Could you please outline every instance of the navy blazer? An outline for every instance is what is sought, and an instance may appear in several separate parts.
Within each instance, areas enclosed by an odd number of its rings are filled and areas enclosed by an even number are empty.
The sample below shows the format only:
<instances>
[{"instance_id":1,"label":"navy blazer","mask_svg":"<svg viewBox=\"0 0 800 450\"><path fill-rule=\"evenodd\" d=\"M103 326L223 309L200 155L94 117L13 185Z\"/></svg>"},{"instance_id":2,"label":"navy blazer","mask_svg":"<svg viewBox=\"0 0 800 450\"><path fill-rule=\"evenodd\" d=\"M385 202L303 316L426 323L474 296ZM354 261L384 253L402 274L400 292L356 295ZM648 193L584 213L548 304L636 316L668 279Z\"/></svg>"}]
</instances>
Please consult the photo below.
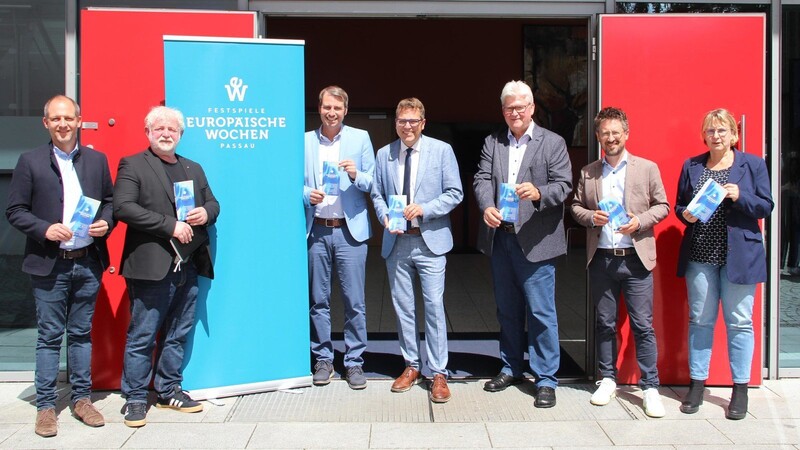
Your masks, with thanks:
<instances>
[{"instance_id":1,"label":"navy blazer","mask_svg":"<svg viewBox=\"0 0 800 450\"><path fill-rule=\"evenodd\" d=\"M726 198L720 207L727 207L728 249L726 265L727 278L732 282L739 284L752 284L767 281L766 256L762 233L757 220L767 217L774 207L766 165L763 159L734 149L734 161L731 167L728 183L737 184L739 189L739 199L735 202ZM677 216L686 226L680 250L677 275L684 278L690 254L692 237L694 226L683 218L682 214L693 197L693 192L711 153L707 152L685 160L679 179L675 211Z\"/></svg>"},{"instance_id":2,"label":"navy blazer","mask_svg":"<svg viewBox=\"0 0 800 450\"><path fill-rule=\"evenodd\" d=\"M127 225L120 272L125 278L156 281L163 280L173 266L174 253L169 242L177 221L173 184L169 180L160 158L149 149L120 160L114 194L114 216ZM208 217L207 226L214 225L220 212L220 206L212 192L203 169L198 163L176 154L178 161L185 169L189 179L193 180L195 205L205 207ZM199 275L214 279L213 265L208 244L198 249L191 257Z\"/></svg>"},{"instance_id":3,"label":"navy blazer","mask_svg":"<svg viewBox=\"0 0 800 450\"><path fill-rule=\"evenodd\" d=\"M55 158L51 142L21 155L12 176L9 192L6 216L10 224L25 234L27 238L22 270L30 275L47 276L52 272L59 249L60 242L46 240L45 235L47 230L52 224L63 222L63 183L58 163ZM79 146L78 154L74 157L73 163L84 195L101 201L95 220L104 220L108 223L109 229L104 237L93 238L93 244L96 249L103 269L109 265L109 258L106 240L114 225L112 214L112 203L113 187L107 159L105 154L84 146Z\"/></svg>"}]
</instances>

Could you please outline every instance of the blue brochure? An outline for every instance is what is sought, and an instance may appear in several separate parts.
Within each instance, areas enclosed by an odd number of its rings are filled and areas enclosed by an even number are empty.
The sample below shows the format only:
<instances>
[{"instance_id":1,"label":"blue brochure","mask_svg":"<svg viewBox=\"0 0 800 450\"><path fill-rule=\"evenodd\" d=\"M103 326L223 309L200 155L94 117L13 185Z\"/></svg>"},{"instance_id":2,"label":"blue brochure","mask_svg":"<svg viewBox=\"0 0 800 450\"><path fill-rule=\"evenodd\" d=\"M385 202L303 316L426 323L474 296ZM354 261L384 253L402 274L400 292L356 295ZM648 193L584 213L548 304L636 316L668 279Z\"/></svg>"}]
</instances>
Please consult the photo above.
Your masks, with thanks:
<instances>
[{"instance_id":1,"label":"blue brochure","mask_svg":"<svg viewBox=\"0 0 800 450\"><path fill-rule=\"evenodd\" d=\"M497 206L502 218L500 220L513 223L517 221L519 208L519 197L516 192L516 185L509 183L501 183L498 195Z\"/></svg>"},{"instance_id":2,"label":"blue brochure","mask_svg":"<svg viewBox=\"0 0 800 450\"><path fill-rule=\"evenodd\" d=\"M323 190L326 195L336 196L340 195L340 189L339 184L340 180L338 167L338 163L335 161L323 161Z\"/></svg>"},{"instance_id":3,"label":"blue brochure","mask_svg":"<svg viewBox=\"0 0 800 450\"><path fill-rule=\"evenodd\" d=\"M84 238L88 237L89 228L96 215L100 205L100 201L81 195L77 206L70 221L70 228L74 236Z\"/></svg>"},{"instance_id":4,"label":"blue brochure","mask_svg":"<svg viewBox=\"0 0 800 450\"><path fill-rule=\"evenodd\" d=\"M193 181L191 179L186 181L174 182L174 193L177 219L180 221L185 221L189 212L190 211L195 208Z\"/></svg>"},{"instance_id":5,"label":"blue brochure","mask_svg":"<svg viewBox=\"0 0 800 450\"><path fill-rule=\"evenodd\" d=\"M609 214L609 222L613 230L618 230L621 226L630 222L630 218L627 214L622 204L615 198L610 197L602 199L598 204L598 207Z\"/></svg>"},{"instance_id":6,"label":"blue brochure","mask_svg":"<svg viewBox=\"0 0 800 450\"><path fill-rule=\"evenodd\" d=\"M389 231L406 231L407 221L402 213L407 204L407 200L405 195L390 195L388 204L389 212L388 211L389 227Z\"/></svg>"},{"instance_id":7,"label":"blue brochure","mask_svg":"<svg viewBox=\"0 0 800 450\"><path fill-rule=\"evenodd\" d=\"M727 193L724 187L713 179L709 178L703 185L695 196L687 206L687 210L694 216L698 218L702 223L706 223L711 217L724 199Z\"/></svg>"}]
</instances>

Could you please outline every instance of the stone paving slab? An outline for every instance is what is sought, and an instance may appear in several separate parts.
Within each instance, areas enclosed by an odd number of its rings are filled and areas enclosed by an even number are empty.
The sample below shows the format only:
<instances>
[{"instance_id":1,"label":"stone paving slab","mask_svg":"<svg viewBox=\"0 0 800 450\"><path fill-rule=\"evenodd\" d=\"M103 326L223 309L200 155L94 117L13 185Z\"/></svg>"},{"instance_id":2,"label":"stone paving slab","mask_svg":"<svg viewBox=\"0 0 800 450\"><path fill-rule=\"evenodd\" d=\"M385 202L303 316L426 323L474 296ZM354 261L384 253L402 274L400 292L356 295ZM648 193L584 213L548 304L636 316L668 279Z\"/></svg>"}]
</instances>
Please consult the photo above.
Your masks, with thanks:
<instances>
[{"instance_id":1,"label":"stone paving slab","mask_svg":"<svg viewBox=\"0 0 800 450\"><path fill-rule=\"evenodd\" d=\"M512 386L501 392L490 393L483 390L483 385L486 380L469 380L464 382L454 381L448 382L452 395L451 400L444 404L432 404L433 421L438 423L443 422L482 422L549 421L570 420L574 421L591 420L630 420L636 417L624 402L614 401L604 407L595 407L588 402L592 391L585 385L562 385L556 390L557 406L549 409L534 408L535 384L529 380L519 385Z\"/></svg>"},{"instance_id":2,"label":"stone paving slab","mask_svg":"<svg viewBox=\"0 0 800 450\"><path fill-rule=\"evenodd\" d=\"M365 389L356 391L349 388L345 381L336 380L325 386L296 389L241 396L233 408L228 420L232 422L431 422L431 416L426 383L421 383L405 393L390 393L391 380L369 381Z\"/></svg>"},{"instance_id":3,"label":"stone paving slab","mask_svg":"<svg viewBox=\"0 0 800 450\"><path fill-rule=\"evenodd\" d=\"M89 427L77 421L68 422L60 418L57 436L45 439L35 434L33 423L21 426L18 431L0 443L0 448L17 449L41 449L64 448L87 449L121 448L129 437L133 434L134 430L121 424L110 424L97 428Z\"/></svg>"},{"instance_id":4,"label":"stone paving slab","mask_svg":"<svg viewBox=\"0 0 800 450\"><path fill-rule=\"evenodd\" d=\"M726 435L706 420L697 420L693 421L681 420L658 419L646 421L597 421L600 426L614 445L684 445L688 444L695 445L729 445L734 444Z\"/></svg>"},{"instance_id":5,"label":"stone paving slab","mask_svg":"<svg viewBox=\"0 0 800 450\"><path fill-rule=\"evenodd\" d=\"M522 448L532 446L544 446L548 447L581 445L585 446L606 445L611 445L612 443L603 430L595 421L565 421L555 422L551 421L538 423L521 422L509 423L487 423L487 428L492 445L500 447L515 448Z\"/></svg>"},{"instance_id":6,"label":"stone paving slab","mask_svg":"<svg viewBox=\"0 0 800 450\"><path fill-rule=\"evenodd\" d=\"M351 423L345 424L326 422L316 423L262 423L258 424L246 448L271 448L275 449L314 448L346 449L363 448L369 448L370 444L371 427L370 423Z\"/></svg>"},{"instance_id":7,"label":"stone paving slab","mask_svg":"<svg viewBox=\"0 0 800 450\"><path fill-rule=\"evenodd\" d=\"M721 432L736 445L749 446L756 444L789 444L796 445L800 444L800 420L796 419L776 419L731 421L723 418L723 419L708 420L715 428Z\"/></svg>"},{"instance_id":8,"label":"stone paving slab","mask_svg":"<svg viewBox=\"0 0 800 450\"><path fill-rule=\"evenodd\" d=\"M144 427L137 429L121 448L153 449L174 448L232 449L241 449L246 447L255 429L256 424L186 423L177 424L163 423L149 423Z\"/></svg>"},{"instance_id":9,"label":"stone paving slab","mask_svg":"<svg viewBox=\"0 0 800 450\"><path fill-rule=\"evenodd\" d=\"M399 449L416 448L480 448L493 447L484 424L466 423L374 423L372 427L372 432L370 442L370 447Z\"/></svg>"}]
</instances>

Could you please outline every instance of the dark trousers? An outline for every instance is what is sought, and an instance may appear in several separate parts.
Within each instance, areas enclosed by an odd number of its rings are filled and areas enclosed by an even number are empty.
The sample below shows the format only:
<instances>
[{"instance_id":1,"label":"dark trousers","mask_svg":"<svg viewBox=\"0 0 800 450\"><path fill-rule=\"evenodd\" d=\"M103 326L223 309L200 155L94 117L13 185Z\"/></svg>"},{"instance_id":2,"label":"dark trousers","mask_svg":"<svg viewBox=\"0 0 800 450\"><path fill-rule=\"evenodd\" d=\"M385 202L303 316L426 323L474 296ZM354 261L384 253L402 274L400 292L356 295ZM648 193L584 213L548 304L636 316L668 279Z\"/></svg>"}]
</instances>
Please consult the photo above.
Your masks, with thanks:
<instances>
[{"instance_id":1,"label":"dark trousers","mask_svg":"<svg viewBox=\"0 0 800 450\"><path fill-rule=\"evenodd\" d=\"M659 386L656 337L653 327L653 274L645 268L636 254L625 256L611 256L598 249L589 265L590 291L596 310L595 336L599 371L601 376L616 379L617 369L617 321L619 296L623 293L635 344L637 361L641 372L640 386L645 389Z\"/></svg>"}]
</instances>

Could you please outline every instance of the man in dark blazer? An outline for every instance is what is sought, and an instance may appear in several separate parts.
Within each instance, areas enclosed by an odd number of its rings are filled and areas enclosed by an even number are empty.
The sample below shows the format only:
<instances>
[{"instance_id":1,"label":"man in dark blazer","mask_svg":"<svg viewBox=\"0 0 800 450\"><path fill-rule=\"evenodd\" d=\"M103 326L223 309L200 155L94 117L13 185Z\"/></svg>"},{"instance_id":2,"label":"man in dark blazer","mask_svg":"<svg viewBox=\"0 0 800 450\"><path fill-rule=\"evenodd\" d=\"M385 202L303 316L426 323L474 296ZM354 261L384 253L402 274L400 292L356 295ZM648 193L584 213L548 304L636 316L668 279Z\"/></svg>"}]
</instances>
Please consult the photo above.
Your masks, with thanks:
<instances>
[{"instance_id":1,"label":"man in dark blazer","mask_svg":"<svg viewBox=\"0 0 800 450\"><path fill-rule=\"evenodd\" d=\"M8 222L27 236L22 270L30 275L37 312L36 374L35 378L37 413L35 432L45 438L57 435L57 420L54 407L57 399L56 388L60 357L60 348L65 329L68 336L68 364L74 414L86 424L95 427L104 425L104 418L91 403L91 325L102 274L109 261L106 239L112 228L112 198L113 188L107 159L104 154L78 144L78 133L81 123L80 108L73 99L59 95L45 103L43 123L51 135L51 142L21 155L12 177L6 213ZM98 200L99 206L85 234L75 221L77 208L83 197Z\"/></svg>"},{"instance_id":2,"label":"man in dark blazer","mask_svg":"<svg viewBox=\"0 0 800 450\"><path fill-rule=\"evenodd\" d=\"M158 395L157 407L174 409L183 412L199 412L204 408L181 389L184 344L193 326L198 285L197 276L213 278L213 268L207 241L201 241L188 260L180 261L170 243L171 239L188 245L195 239L207 239L206 227L214 224L221 209L211 190L201 165L174 153L184 130L184 116L176 109L160 106L152 109L145 119L145 132L150 142L150 148L120 161L115 189L114 217L127 225L120 272L126 279L130 301L131 318L127 334L121 390L126 400L125 424L133 428L146 425L147 393L153 366L153 350L160 330L154 385ZM177 219L174 189L174 183L192 181L196 208L190 210L185 222Z\"/></svg>"},{"instance_id":3,"label":"man in dark blazer","mask_svg":"<svg viewBox=\"0 0 800 450\"><path fill-rule=\"evenodd\" d=\"M580 179L571 207L571 212L576 221L587 228L587 266L589 274L590 292L596 310L595 337L599 370L601 379L589 402L598 406L606 405L615 397L617 368L617 325L619 296L623 293L636 350L636 355L641 374L639 384L643 392L643 408L646 415L656 418L665 416L665 410L658 391L657 344L653 321L653 270L656 264L656 245L653 227L669 215L669 206L658 166L653 162L630 154L625 147L630 132L627 117L621 109L609 107L601 110L594 119L596 135L605 156L582 168ZM602 201L612 201L624 208L628 222L623 224L600 205Z\"/></svg>"},{"instance_id":4,"label":"man in dark blazer","mask_svg":"<svg viewBox=\"0 0 800 450\"><path fill-rule=\"evenodd\" d=\"M534 101L531 88L521 81L512 81L506 84L501 94L502 113L509 128L486 137L473 185L478 205L483 214L477 248L491 258L500 334L500 354L503 365L501 372L483 386L486 391L496 392L521 381L523 375L524 353L529 352L529 365L537 386L534 407L551 408L556 404L555 390L558 381L555 375L560 363L560 352L555 300L555 258L566 253L566 242L563 224L564 202L572 188L571 166L565 142L561 137L533 123ZM511 184L520 200L515 221L504 221L498 207L498 193L503 183ZM528 330L525 338L526 317Z\"/></svg>"}]
</instances>

